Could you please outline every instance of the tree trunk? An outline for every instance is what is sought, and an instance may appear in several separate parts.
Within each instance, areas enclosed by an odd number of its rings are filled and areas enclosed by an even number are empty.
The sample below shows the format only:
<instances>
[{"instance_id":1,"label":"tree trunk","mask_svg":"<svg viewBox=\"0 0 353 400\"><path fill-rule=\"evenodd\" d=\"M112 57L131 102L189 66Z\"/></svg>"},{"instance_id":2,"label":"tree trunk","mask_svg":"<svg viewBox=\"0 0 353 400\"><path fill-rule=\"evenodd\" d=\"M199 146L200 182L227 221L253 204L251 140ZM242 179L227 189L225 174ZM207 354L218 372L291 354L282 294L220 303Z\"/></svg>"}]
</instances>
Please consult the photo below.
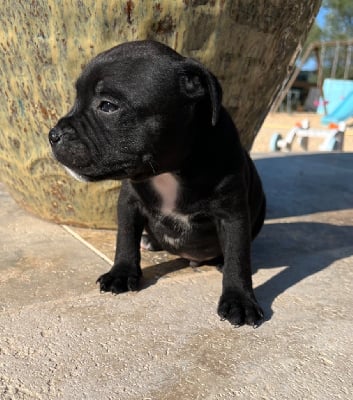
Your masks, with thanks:
<instances>
[{"instance_id":1,"label":"tree trunk","mask_svg":"<svg viewBox=\"0 0 353 400\"><path fill-rule=\"evenodd\" d=\"M0 46L4 56L0 58L1 83L0 96L7 101L0 102L0 179L5 182L16 200L26 208L42 217L64 223L105 228L113 227L115 219L116 184L81 184L73 182L51 158L46 134L59 117L68 111L74 96L73 83L87 61L99 52L124 41L149 38L164 42L183 54L200 60L220 79L224 90L224 103L231 113L240 132L243 143L249 149L272 103L291 71L296 57L320 6L320 0L120 0L61 0L13 1L5 0L2 5L0 20Z\"/></svg>"}]
</instances>

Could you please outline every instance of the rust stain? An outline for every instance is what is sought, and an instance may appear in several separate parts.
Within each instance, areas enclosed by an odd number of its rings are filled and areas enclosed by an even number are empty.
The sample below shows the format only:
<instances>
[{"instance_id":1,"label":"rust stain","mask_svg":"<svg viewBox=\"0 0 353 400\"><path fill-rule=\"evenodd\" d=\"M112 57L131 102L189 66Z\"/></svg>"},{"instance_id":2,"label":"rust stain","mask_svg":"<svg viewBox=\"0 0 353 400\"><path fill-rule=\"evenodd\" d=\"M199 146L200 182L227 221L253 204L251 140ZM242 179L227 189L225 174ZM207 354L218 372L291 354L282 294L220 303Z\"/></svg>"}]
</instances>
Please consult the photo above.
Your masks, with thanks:
<instances>
[{"instance_id":1,"label":"rust stain","mask_svg":"<svg viewBox=\"0 0 353 400\"><path fill-rule=\"evenodd\" d=\"M132 14L135 7L135 6L132 0L128 0L124 9L124 10L127 15L127 22L130 24L132 24Z\"/></svg>"},{"instance_id":2,"label":"rust stain","mask_svg":"<svg viewBox=\"0 0 353 400\"><path fill-rule=\"evenodd\" d=\"M153 24L152 28L155 33L160 34L168 34L172 33L175 29L176 28L176 24L171 15L166 15L164 18Z\"/></svg>"},{"instance_id":3,"label":"rust stain","mask_svg":"<svg viewBox=\"0 0 353 400\"><path fill-rule=\"evenodd\" d=\"M161 13L163 10L160 3L156 3L153 7L153 8L156 12Z\"/></svg>"},{"instance_id":4,"label":"rust stain","mask_svg":"<svg viewBox=\"0 0 353 400\"><path fill-rule=\"evenodd\" d=\"M39 108L41 113L44 120L48 120L49 118L49 114L47 109L40 103L39 104Z\"/></svg>"},{"instance_id":5,"label":"rust stain","mask_svg":"<svg viewBox=\"0 0 353 400\"><path fill-rule=\"evenodd\" d=\"M52 197L53 197L60 201L67 201L67 197L65 191L65 186L59 183L56 183L51 185L50 190Z\"/></svg>"},{"instance_id":6,"label":"rust stain","mask_svg":"<svg viewBox=\"0 0 353 400\"><path fill-rule=\"evenodd\" d=\"M16 149L20 149L20 145L21 145L19 140L17 138L13 138L12 141L13 144Z\"/></svg>"}]
</instances>

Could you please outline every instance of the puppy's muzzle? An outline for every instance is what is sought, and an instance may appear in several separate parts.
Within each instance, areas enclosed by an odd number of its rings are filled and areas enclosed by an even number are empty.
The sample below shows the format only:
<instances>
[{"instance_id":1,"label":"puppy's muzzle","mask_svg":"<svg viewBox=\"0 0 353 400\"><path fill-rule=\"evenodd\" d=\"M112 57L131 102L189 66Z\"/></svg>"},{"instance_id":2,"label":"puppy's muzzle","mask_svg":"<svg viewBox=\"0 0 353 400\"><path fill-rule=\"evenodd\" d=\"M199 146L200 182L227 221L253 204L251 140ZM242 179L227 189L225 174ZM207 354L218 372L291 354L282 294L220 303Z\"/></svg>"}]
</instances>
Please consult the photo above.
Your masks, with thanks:
<instances>
[{"instance_id":1,"label":"puppy's muzzle","mask_svg":"<svg viewBox=\"0 0 353 400\"><path fill-rule=\"evenodd\" d=\"M74 170L77 168L81 169L90 166L92 163L92 156L87 144L80 140L80 139L72 127L64 127L56 126L49 131L48 138L51 145L54 157L65 166Z\"/></svg>"}]
</instances>

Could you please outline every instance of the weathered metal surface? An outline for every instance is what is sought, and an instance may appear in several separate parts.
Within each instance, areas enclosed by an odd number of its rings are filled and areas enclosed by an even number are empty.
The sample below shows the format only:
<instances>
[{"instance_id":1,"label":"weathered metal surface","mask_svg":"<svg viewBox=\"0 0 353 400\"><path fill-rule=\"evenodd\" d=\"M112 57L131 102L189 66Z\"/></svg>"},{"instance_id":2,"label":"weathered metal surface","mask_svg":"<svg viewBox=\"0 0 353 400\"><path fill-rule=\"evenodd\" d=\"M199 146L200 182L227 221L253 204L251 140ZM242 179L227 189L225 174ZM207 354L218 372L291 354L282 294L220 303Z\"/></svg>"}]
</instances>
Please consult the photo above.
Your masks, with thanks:
<instances>
[{"instance_id":1,"label":"weathered metal surface","mask_svg":"<svg viewBox=\"0 0 353 400\"><path fill-rule=\"evenodd\" d=\"M201 60L219 77L224 89L224 102L229 109L240 131L244 144L249 148L274 98L293 65L294 58L320 5L320 1L260 0L133 0L124 1L114 0L60 0L12 1L6 0L2 2L0 18L0 74L1 78L0 93L2 100L0 104L0 179L6 183L13 196L23 207L44 218L64 223L105 228L114 227L117 183L87 184L73 182L51 157L47 139L47 132L61 115L65 114L72 103L74 95L73 82L89 59L99 52L124 41L149 38L164 42L183 54Z\"/></svg>"}]
</instances>

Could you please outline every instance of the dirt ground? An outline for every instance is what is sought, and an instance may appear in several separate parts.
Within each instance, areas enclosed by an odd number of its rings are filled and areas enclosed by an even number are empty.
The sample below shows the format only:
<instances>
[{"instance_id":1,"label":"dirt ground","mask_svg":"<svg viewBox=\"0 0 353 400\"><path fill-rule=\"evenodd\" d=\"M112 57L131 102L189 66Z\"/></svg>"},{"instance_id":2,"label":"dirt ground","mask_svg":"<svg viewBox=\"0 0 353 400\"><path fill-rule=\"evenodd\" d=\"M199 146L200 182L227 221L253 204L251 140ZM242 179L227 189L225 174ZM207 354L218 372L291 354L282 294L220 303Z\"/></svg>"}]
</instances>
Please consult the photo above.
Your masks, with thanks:
<instances>
[{"instance_id":1,"label":"dirt ground","mask_svg":"<svg viewBox=\"0 0 353 400\"><path fill-rule=\"evenodd\" d=\"M270 113L265 120L257 136L251 151L257 153L269 152L270 139L274 133L281 133L283 137L294 127L297 122L300 122L305 119L309 119L311 128L327 128L320 123L322 116L315 113ZM348 127L345 133L343 150L347 152L353 151L353 127ZM318 151L323 139L317 138L310 138L308 150L311 151ZM293 144L292 151L303 151L296 140Z\"/></svg>"}]
</instances>

